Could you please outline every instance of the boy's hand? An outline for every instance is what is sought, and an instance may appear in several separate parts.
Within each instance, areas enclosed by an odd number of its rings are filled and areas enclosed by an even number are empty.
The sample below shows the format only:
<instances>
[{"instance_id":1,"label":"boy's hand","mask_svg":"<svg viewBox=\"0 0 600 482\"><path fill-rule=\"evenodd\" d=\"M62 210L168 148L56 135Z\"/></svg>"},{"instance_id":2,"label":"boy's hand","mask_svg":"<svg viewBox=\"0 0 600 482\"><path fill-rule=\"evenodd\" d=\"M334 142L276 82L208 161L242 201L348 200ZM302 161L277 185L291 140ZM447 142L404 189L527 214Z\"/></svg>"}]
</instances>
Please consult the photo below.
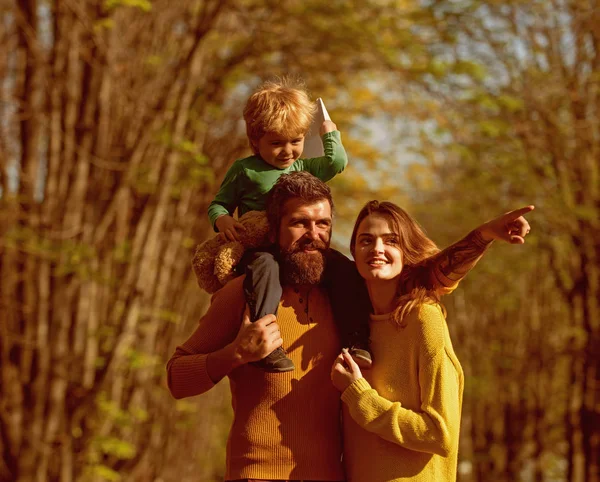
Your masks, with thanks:
<instances>
[{"instance_id":1,"label":"boy's hand","mask_svg":"<svg viewBox=\"0 0 600 482\"><path fill-rule=\"evenodd\" d=\"M343 393L354 381L363 377L360 369L345 347L335 361L331 371L331 380L336 389Z\"/></svg>"},{"instance_id":2,"label":"boy's hand","mask_svg":"<svg viewBox=\"0 0 600 482\"><path fill-rule=\"evenodd\" d=\"M324 120L320 128L320 135L322 136L327 133L330 132L337 130L337 126L336 125L333 121L329 120Z\"/></svg>"},{"instance_id":3,"label":"boy's hand","mask_svg":"<svg viewBox=\"0 0 600 482\"><path fill-rule=\"evenodd\" d=\"M246 231L245 227L231 216L227 215L223 215L218 217L215 224L219 232L219 236L220 236L222 240L239 241L239 231Z\"/></svg>"},{"instance_id":4,"label":"boy's hand","mask_svg":"<svg viewBox=\"0 0 600 482\"><path fill-rule=\"evenodd\" d=\"M530 226L528 222L523 216L533 210L535 206L531 205L507 213L492 220L480 226L477 230L485 241L490 241L496 239L500 239L513 244L521 244L525 243L525 236L530 232Z\"/></svg>"}]
</instances>

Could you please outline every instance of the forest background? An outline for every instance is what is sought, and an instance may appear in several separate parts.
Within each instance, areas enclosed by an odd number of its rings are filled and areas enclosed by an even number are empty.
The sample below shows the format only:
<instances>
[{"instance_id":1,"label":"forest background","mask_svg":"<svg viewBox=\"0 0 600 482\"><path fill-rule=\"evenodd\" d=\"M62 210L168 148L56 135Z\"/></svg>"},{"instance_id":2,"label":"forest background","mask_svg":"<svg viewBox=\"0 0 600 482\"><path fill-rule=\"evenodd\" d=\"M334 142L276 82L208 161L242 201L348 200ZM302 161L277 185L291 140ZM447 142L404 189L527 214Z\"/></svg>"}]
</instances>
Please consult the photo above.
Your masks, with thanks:
<instances>
[{"instance_id":1,"label":"forest background","mask_svg":"<svg viewBox=\"0 0 600 482\"><path fill-rule=\"evenodd\" d=\"M597 0L217 0L0 0L0 482L161 481L222 481L225 441L232 413L226 383L199 398L173 401L165 387L165 362L198 321L209 301L196 285L189 263L195 245L212 234L205 211L231 161L248 153L241 113L247 94L263 80L279 74L302 75L313 97L322 97L341 131L351 161L348 170L332 182L338 209L335 243L345 250L349 228L362 203L373 198L394 200L411 212L440 246L448 245L485 220L521 205L536 204L529 218L533 229L524 246L495 245L455 293L445 299L454 343L466 375L459 471L459 481L600 481L600 285L598 260L600 255L600 6Z\"/></svg>"}]
</instances>

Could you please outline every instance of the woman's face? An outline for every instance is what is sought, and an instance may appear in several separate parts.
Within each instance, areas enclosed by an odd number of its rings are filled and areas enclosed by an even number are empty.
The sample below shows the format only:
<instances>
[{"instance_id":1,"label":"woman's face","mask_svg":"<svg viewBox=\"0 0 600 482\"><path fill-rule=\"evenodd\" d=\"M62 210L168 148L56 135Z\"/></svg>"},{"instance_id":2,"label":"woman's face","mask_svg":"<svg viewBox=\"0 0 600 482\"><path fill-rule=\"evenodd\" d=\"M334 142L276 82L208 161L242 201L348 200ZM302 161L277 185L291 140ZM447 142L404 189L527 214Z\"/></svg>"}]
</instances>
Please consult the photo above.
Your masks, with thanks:
<instances>
[{"instance_id":1,"label":"woman's face","mask_svg":"<svg viewBox=\"0 0 600 482\"><path fill-rule=\"evenodd\" d=\"M395 280L403 269L403 260L399 245L399 235L393 232L386 217L374 213L362 220L357 231L354 256L359 273L366 281L383 280Z\"/></svg>"}]
</instances>

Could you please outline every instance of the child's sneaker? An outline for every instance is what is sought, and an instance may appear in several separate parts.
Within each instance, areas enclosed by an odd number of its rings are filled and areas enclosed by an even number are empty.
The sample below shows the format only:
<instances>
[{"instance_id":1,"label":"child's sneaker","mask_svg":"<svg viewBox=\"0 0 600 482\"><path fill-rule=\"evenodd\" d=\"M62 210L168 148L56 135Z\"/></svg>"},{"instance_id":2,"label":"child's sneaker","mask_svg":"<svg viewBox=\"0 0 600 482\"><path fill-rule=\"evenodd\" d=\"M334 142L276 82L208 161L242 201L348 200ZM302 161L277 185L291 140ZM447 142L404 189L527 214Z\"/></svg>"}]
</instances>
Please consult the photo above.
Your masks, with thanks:
<instances>
[{"instance_id":1,"label":"child's sneaker","mask_svg":"<svg viewBox=\"0 0 600 482\"><path fill-rule=\"evenodd\" d=\"M267 372L275 373L279 373L291 371L295 369L295 366L291 359L287 357L284 348L279 347L264 358L255 362L251 362L251 364Z\"/></svg>"},{"instance_id":2,"label":"child's sneaker","mask_svg":"<svg viewBox=\"0 0 600 482\"><path fill-rule=\"evenodd\" d=\"M370 369L372 366L372 358L370 352L367 350L356 347L352 347L349 351L350 354L354 360L361 369Z\"/></svg>"}]
</instances>

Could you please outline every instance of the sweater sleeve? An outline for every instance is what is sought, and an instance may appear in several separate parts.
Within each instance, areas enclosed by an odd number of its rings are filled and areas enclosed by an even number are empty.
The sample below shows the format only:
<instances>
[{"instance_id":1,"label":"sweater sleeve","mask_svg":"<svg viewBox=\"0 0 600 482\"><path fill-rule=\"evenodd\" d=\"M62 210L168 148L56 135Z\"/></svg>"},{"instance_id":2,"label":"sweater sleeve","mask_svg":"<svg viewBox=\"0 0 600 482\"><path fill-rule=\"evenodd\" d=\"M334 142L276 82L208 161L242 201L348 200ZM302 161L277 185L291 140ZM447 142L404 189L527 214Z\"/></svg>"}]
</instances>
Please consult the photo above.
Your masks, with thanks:
<instances>
[{"instance_id":1,"label":"sweater sleeve","mask_svg":"<svg viewBox=\"0 0 600 482\"><path fill-rule=\"evenodd\" d=\"M423 339L418 341L424 346L419 355L419 364L420 410L416 411L405 408L398 402L392 402L379 395L364 378L357 380L342 393L342 401L347 404L352 418L362 427L386 440L411 450L447 456L458 446L461 404L461 377L445 345L444 326L445 321L439 310L429 310L429 319L424 320Z\"/></svg>"},{"instance_id":2,"label":"sweater sleeve","mask_svg":"<svg viewBox=\"0 0 600 482\"><path fill-rule=\"evenodd\" d=\"M347 165L348 161L347 155L341 141L341 133L337 130L325 134L322 136L324 151L324 156L316 158L307 159L303 159L304 170L309 172L323 181L327 182L335 176L343 171Z\"/></svg>"},{"instance_id":3,"label":"sweater sleeve","mask_svg":"<svg viewBox=\"0 0 600 482\"><path fill-rule=\"evenodd\" d=\"M430 268L429 277L429 281L435 290L442 295L450 293L457 287L459 283L479 261L483 256L492 243L492 241L485 241L476 230L467 235L466 237L448 247L428 260L427 264Z\"/></svg>"},{"instance_id":4,"label":"sweater sleeve","mask_svg":"<svg viewBox=\"0 0 600 482\"><path fill-rule=\"evenodd\" d=\"M178 346L167 364L167 380L172 396L178 399L198 395L208 391L215 385L208 373L206 362L209 354L224 347L235 339L240 327L245 304L242 288L242 277L238 277L229 283L213 295L210 306L206 314L201 318L198 326L194 332L182 345Z\"/></svg>"},{"instance_id":5,"label":"sweater sleeve","mask_svg":"<svg viewBox=\"0 0 600 482\"><path fill-rule=\"evenodd\" d=\"M240 163L236 161L227 172L221 185L215 197L209 206L208 211L209 219L216 232L217 230L215 223L218 217L225 215L232 215L237 207L240 201L241 192L240 188L242 180L243 170Z\"/></svg>"}]
</instances>

